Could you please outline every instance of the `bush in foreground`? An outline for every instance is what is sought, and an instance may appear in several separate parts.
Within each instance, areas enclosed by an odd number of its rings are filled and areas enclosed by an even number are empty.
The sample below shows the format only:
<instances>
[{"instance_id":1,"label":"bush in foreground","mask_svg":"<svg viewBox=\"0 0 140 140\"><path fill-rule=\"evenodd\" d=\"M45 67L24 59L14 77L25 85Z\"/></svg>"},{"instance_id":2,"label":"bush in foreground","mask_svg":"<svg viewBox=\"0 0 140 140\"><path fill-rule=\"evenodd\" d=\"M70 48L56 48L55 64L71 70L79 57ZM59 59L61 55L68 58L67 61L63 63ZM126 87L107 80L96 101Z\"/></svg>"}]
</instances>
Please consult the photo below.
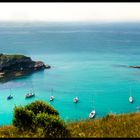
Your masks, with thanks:
<instances>
[{"instance_id":1,"label":"bush in foreground","mask_svg":"<svg viewBox=\"0 0 140 140\"><path fill-rule=\"evenodd\" d=\"M13 125L21 131L28 131L33 133L38 137L68 137L70 134L67 128L66 127L65 123L60 119L59 114L55 109L46 103L42 101L35 101L30 104L25 106L26 107L19 106L21 107L15 107L14 110L14 114Z\"/></svg>"},{"instance_id":2,"label":"bush in foreground","mask_svg":"<svg viewBox=\"0 0 140 140\"><path fill-rule=\"evenodd\" d=\"M39 135L39 137L56 137L58 138L61 137L59 138L63 137L67 137L69 136L69 132L66 128L66 126L64 122L57 116L53 115L49 115L45 113L41 113L37 114L37 115L35 119L36 125L37 126L38 126L37 132Z\"/></svg>"},{"instance_id":3,"label":"bush in foreground","mask_svg":"<svg viewBox=\"0 0 140 140\"><path fill-rule=\"evenodd\" d=\"M41 101L36 101L34 102L33 102L25 106L26 109L29 110L30 110L36 115L39 113L46 113L50 115L59 115L58 111L56 111L53 107L49 105L45 102Z\"/></svg>"}]
</instances>

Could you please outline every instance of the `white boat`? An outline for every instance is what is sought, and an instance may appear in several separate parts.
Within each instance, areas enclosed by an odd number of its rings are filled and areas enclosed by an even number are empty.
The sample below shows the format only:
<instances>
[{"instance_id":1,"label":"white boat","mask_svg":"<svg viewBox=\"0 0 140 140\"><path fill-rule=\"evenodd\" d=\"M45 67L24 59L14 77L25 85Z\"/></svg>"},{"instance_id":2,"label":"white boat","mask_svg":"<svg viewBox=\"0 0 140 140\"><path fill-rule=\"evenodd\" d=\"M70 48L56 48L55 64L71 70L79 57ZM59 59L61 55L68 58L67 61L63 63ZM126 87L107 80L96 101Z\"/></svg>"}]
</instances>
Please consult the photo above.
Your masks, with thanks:
<instances>
[{"instance_id":1,"label":"white boat","mask_svg":"<svg viewBox=\"0 0 140 140\"><path fill-rule=\"evenodd\" d=\"M92 99L92 107L93 107L92 111L89 113L89 117L91 119L95 117L96 111L95 111L95 108L94 105L93 105L94 103L93 103L93 99ZM93 98L93 97L92 97Z\"/></svg>"},{"instance_id":2,"label":"white boat","mask_svg":"<svg viewBox=\"0 0 140 140\"><path fill-rule=\"evenodd\" d=\"M54 99L53 93L53 89L51 89L51 92L50 101L53 101Z\"/></svg>"},{"instance_id":3,"label":"white boat","mask_svg":"<svg viewBox=\"0 0 140 140\"><path fill-rule=\"evenodd\" d=\"M133 101L133 97L131 95L129 98L129 102L132 103Z\"/></svg>"},{"instance_id":4,"label":"white boat","mask_svg":"<svg viewBox=\"0 0 140 140\"><path fill-rule=\"evenodd\" d=\"M73 100L74 103L77 103L78 101L78 97L75 97Z\"/></svg>"},{"instance_id":5,"label":"white boat","mask_svg":"<svg viewBox=\"0 0 140 140\"><path fill-rule=\"evenodd\" d=\"M25 98L30 98L35 96L35 94L33 93L27 93L25 96Z\"/></svg>"},{"instance_id":6,"label":"white boat","mask_svg":"<svg viewBox=\"0 0 140 140\"><path fill-rule=\"evenodd\" d=\"M50 99L50 101L53 101L54 100L54 96L51 96Z\"/></svg>"},{"instance_id":7,"label":"white boat","mask_svg":"<svg viewBox=\"0 0 140 140\"><path fill-rule=\"evenodd\" d=\"M95 109L91 111L89 115L90 120L91 119L94 118L94 117L96 113Z\"/></svg>"},{"instance_id":8,"label":"white boat","mask_svg":"<svg viewBox=\"0 0 140 140\"><path fill-rule=\"evenodd\" d=\"M130 91L129 102L132 103L133 102L133 98L131 94L131 89L130 87Z\"/></svg>"}]
</instances>

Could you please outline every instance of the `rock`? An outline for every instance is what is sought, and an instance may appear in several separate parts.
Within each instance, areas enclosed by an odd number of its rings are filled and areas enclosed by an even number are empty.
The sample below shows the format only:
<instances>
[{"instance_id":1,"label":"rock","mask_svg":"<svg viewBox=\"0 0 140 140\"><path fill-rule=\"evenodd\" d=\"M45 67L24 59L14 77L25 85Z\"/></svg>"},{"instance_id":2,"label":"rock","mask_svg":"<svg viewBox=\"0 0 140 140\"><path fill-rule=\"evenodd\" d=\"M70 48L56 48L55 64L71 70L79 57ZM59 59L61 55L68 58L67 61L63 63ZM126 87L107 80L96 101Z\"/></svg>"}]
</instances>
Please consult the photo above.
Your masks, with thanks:
<instances>
[{"instance_id":1,"label":"rock","mask_svg":"<svg viewBox=\"0 0 140 140\"><path fill-rule=\"evenodd\" d=\"M50 65L46 65L44 66L48 69L52 67Z\"/></svg>"},{"instance_id":2,"label":"rock","mask_svg":"<svg viewBox=\"0 0 140 140\"><path fill-rule=\"evenodd\" d=\"M34 61L29 57L22 55L12 55L0 54L0 80L6 79L8 80L9 78L9 80L14 78L17 77L25 75L32 73L36 71L43 70L47 68L51 68L50 67L49 65L45 65L42 61Z\"/></svg>"},{"instance_id":3,"label":"rock","mask_svg":"<svg viewBox=\"0 0 140 140\"><path fill-rule=\"evenodd\" d=\"M140 68L140 66L128 66L131 68Z\"/></svg>"}]
</instances>

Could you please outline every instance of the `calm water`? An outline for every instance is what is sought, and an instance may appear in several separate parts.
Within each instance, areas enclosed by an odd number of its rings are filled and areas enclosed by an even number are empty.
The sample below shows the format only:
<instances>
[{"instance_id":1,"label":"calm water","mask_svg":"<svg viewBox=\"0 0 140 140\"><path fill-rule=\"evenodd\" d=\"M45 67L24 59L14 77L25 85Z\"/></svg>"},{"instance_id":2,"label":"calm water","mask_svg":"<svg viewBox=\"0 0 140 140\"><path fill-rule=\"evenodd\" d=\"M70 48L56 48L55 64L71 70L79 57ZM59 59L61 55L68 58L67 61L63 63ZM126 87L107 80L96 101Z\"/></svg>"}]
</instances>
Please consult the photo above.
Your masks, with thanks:
<instances>
[{"instance_id":1,"label":"calm water","mask_svg":"<svg viewBox=\"0 0 140 140\"><path fill-rule=\"evenodd\" d=\"M13 113L13 109L15 105L25 105L36 100L43 100L54 106L59 111L61 118L67 121L72 120L86 119L93 106L95 107L97 113L96 118L104 116L110 112L118 114L139 111L135 108L140 105L140 69L136 69L128 68L129 65L140 65L140 24L136 23L119 24L98 24L100 25L85 24L10 24L0 23L0 52L13 54L16 53L24 54L30 56L34 60L41 60L53 67L51 69L42 71L14 80L8 82L0 85L0 124L3 125L12 123ZM34 89L36 96L31 99L25 99L24 96L30 89ZM51 89L53 89L53 94L55 98L54 102L49 103L49 98L51 95ZM131 94L134 99L134 103L130 104L128 100L130 93L130 87L131 89ZM76 95L80 98L78 104L73 104L73 99ZM7 97L10 93L10 87L14 98L11 100L7 101Z\"/></svg>"}]
</instances>

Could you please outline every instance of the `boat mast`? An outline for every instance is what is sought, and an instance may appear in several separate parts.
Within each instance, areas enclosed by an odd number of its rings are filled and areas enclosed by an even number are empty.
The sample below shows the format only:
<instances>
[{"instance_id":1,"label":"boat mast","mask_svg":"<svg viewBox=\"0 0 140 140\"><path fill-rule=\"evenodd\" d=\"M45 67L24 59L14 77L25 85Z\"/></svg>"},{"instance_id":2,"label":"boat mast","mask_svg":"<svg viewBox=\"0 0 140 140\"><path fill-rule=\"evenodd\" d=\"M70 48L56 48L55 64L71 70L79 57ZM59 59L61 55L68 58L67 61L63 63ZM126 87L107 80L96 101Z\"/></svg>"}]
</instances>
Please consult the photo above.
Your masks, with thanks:
<instances>
[{"instance_id":1,"label":"boat mast","mask_svg":"<svg viewBox=\"0 0 140 140\"><path fill-rule=\"evenodd\" d=\"M34 90L32 80L31 83L31 88L30 92L33 93L34 93Z\"/></svg>"},{"instance_id":2,"label":"boat mast","mask_svg":"<svg viewBox=\"0 0 140 140\"><path fill-rule=\"evenodd\" d=\"M11 87L10 89L10 96L11 94Z\"/></svg>"},{"instance_id":3,"label":"boat mast","mask_svg":"<svg viewBox=\"0 0 140 140\"><path fill-rule=\"evenodd\" d=\"M51 96L53 96L53 88L51 88Z\"/></svg>"},{"instance_id":4,"label":"boat mast","mask_svg":"<svg viewBox=\"0 0 140 140\"><path fill-rule=\"evenodd\" d=\"M93 104L94 106L93 101L93 94L92 96L92 107L94 110L94 107Z\"/></svg>"},{"instance_id":5,"label":"boat mast","mask_svg":"<svg viewBox=\"0 0 140 140\"><path fill-rule=\"evenodd\" d=\"M130 97L131 95L131 86L130 88Z\"/></svg>"}]
</instances>

